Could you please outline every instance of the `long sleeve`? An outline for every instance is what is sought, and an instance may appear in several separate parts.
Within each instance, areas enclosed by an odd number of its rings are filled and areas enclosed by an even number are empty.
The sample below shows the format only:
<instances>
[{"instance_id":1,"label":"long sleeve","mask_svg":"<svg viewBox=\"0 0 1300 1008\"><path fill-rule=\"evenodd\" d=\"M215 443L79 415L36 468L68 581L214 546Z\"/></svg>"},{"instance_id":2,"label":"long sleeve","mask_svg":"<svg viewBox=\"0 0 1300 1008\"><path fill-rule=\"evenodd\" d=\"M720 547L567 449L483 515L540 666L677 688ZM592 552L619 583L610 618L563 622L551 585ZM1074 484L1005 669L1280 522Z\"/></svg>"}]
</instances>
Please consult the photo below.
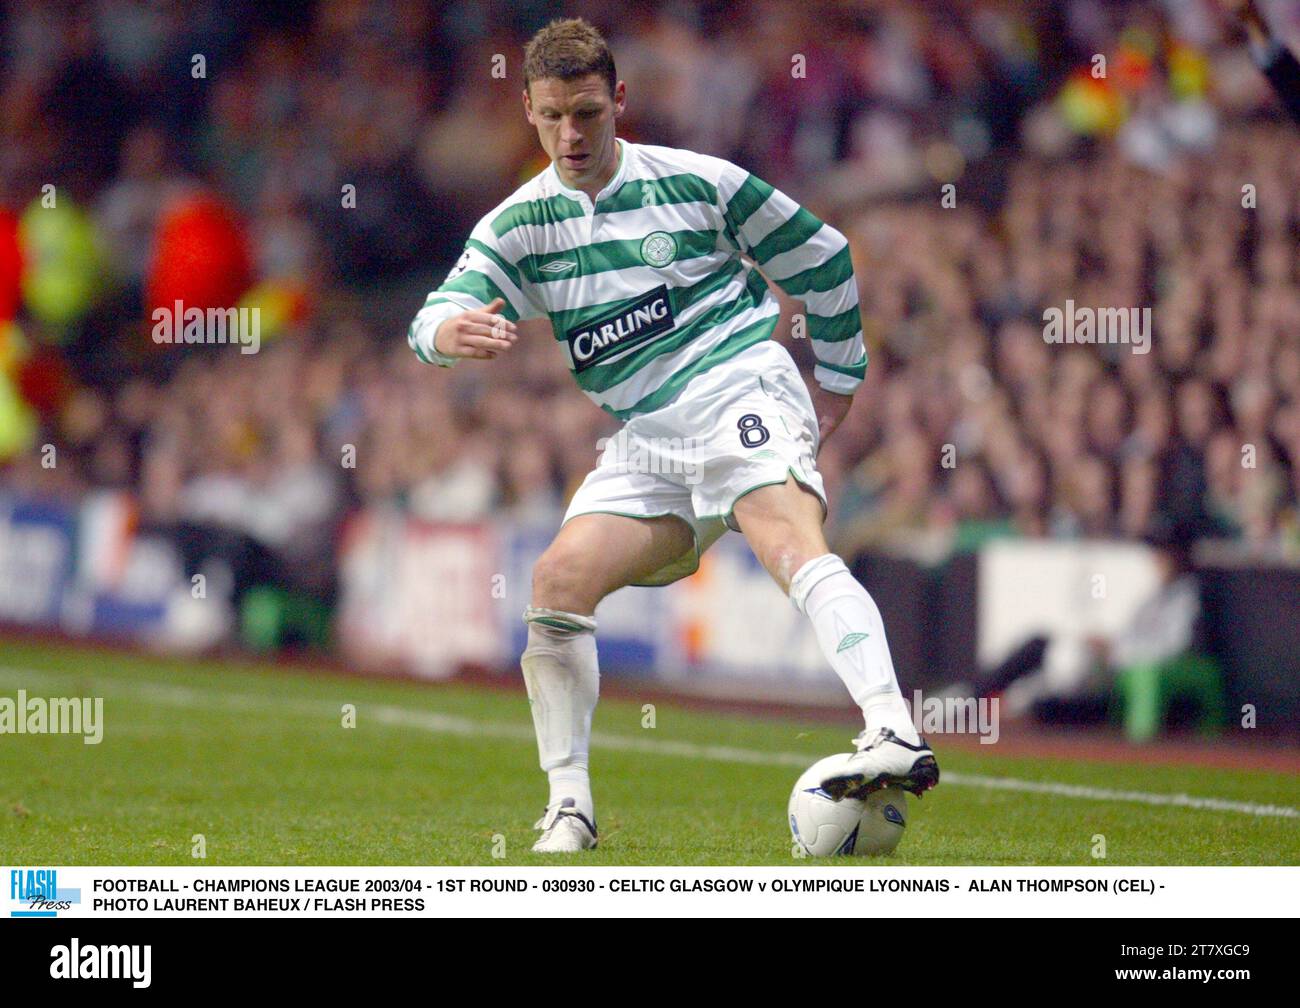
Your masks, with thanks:
<instances>
[{"instance_id":1,"label":"long sleeve","mask_svg":"<svg viewBox=\"0 0 1300 1008\"><path fill-rule=\"evenodd\" d=\"M725 174L718 189L727 237L738 249L752 257L771 280L792 297L802 299L807 307L807 331L817 362L813 376L821 387L833 393L852 394L865 376L867 360L863 338L858 294L848 243L844 235L762 180L733 166L734 171Z\"/></svg>"},{"instance_id":2,"label":"long sleeve","mask_svg":"<svg viewBox=\"0 0 1300 1008\"><path fill-rule=\"evenodd\" d=\"M440 286L430 294L408 329L408 343L422 361L446 367L453 365L457 359L437 352L434 348L434 335L442 322L464 311L482 308L499 296L506 302L500 314L511 321L543 314L532 304L524 291L522 278L512 258L510 249L498 239L486 219L476 227L467 242L463 254Z\"/></svg>"}]
</instances>

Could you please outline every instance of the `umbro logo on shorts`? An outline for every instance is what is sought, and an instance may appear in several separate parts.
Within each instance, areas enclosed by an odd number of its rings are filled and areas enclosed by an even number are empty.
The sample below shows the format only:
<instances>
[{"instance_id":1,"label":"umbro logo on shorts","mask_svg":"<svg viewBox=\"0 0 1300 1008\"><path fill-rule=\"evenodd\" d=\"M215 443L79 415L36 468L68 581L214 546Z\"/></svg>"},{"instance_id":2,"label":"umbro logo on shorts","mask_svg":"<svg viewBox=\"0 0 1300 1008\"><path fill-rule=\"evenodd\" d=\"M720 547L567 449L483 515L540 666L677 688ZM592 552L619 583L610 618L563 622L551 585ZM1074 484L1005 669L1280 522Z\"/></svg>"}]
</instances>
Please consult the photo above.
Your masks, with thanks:
<instances>
[{"instance_id":1,"label":"umbro logo on shorts","mask_svg":"<svg viewBox=\"0 0 1300 1008\"><path fill-rule=\"evenodd\" d=\"M566 335L575 372L580 372L618 353L646 342L673 329L675 322L667 285L661 285L617 311L567 331Z\"/></svg>"}]
</instances>

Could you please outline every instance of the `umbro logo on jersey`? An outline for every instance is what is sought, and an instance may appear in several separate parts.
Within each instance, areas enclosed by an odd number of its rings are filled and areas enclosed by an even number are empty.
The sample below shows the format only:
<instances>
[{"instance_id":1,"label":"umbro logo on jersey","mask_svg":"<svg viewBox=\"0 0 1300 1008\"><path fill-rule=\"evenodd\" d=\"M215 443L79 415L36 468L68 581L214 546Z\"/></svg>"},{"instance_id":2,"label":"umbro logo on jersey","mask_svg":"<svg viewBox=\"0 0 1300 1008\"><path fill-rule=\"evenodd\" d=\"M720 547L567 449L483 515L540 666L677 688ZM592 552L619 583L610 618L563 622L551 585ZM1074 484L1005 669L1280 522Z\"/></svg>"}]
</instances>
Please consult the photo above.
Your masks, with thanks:
<instances>
[{"instance_id":1,"label":"umbro logo on jersey","mask_svg":"<svg viewBox=\"0 0 1300 1008\"><path fill-rule=\"evenodd\" d=\"M538 268L539 272L556 276L574 269L577 267L577 262L570 260L554 260Z\"/></svg>"},{"instance_id":2,"label":"umbro logo on jersey","mask_svg":"<svg viewBox=\"0 0 1300 1008\"><path fill-rule=\"evenodd\" d=\"M566 336L575 372L580 372L618 353L646 342L673 329L675 324L668 287L661 285L617 311L567 331Z\"/></svg>"}]
</instances>

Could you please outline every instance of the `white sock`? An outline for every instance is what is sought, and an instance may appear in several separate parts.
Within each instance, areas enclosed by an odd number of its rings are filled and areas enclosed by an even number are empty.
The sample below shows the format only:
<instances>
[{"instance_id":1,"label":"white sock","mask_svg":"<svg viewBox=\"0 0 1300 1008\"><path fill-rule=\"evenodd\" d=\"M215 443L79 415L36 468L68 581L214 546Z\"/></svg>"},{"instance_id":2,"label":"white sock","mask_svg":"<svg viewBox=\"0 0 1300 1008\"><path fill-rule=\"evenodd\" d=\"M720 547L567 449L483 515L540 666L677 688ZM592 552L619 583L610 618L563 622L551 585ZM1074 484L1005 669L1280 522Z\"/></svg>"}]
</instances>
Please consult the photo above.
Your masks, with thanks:
<instances>
[{"instance_id":1,"label":"white sock","mask_svg":"<svg viewBox=\"0 0 1300 1008\"><path fill-rule=\"evenodd\" d=\"M876 605L866 590L853 576L839 557L829 553L807 561L791 579L790 596L796 607L810 618L824 654L862 711L867 729L872 732L882 727L888 727L910 744L918 744L919 737L912 723L910 711L900 691L890 656L882 619Z\"/></svg>"},{"instance_id":2,"label":"white sock","mask_svg":"<svg viewBox=\"0 0 1300 1008\"><path fill-rule=\"evenodd\" d=\"M566 798L573 798L584 815L594 822L594 804L591 793L589 773L586 759L575 761L550 769L548 775L550 790L548 808L559 803Z\"/></svg>"},{"instance_id":3,"label":"white sock","mask_svg":"<svg viewBox=\"0 0 1300 1008\"><path fill-rule=\"evenodd\" d=\"M528 625L528 641L521 663L532 711L541 768L547 772L550 785L549 805L571 797L585 816L595 821L588 769L591 720L598 699L599 679L594 631L597 624L593 618L528 606L523 617Z\"/></svg>"}]
</instances>

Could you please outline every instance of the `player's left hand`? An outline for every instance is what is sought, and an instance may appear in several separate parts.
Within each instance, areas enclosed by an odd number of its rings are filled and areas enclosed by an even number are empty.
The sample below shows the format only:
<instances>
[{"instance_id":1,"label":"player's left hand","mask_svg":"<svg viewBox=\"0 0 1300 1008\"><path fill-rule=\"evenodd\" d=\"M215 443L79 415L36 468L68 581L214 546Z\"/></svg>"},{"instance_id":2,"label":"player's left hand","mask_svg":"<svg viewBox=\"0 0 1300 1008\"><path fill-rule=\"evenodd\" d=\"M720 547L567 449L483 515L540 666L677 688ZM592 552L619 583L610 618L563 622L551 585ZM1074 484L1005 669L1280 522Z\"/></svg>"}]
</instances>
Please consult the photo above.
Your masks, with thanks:
<instances>
[{"instance_id":1,"label":"player's left hand","mask_svg":"<svg viewBox=\"0 0 1300 1008\"><path fill-rule=\"evenodd\" d=\"M824 444L826 440L846 417L852 405L853 395L843 395L829 392L812 382L811 394L819 426L820 443Z\"/></svg>"}]
</instances>

